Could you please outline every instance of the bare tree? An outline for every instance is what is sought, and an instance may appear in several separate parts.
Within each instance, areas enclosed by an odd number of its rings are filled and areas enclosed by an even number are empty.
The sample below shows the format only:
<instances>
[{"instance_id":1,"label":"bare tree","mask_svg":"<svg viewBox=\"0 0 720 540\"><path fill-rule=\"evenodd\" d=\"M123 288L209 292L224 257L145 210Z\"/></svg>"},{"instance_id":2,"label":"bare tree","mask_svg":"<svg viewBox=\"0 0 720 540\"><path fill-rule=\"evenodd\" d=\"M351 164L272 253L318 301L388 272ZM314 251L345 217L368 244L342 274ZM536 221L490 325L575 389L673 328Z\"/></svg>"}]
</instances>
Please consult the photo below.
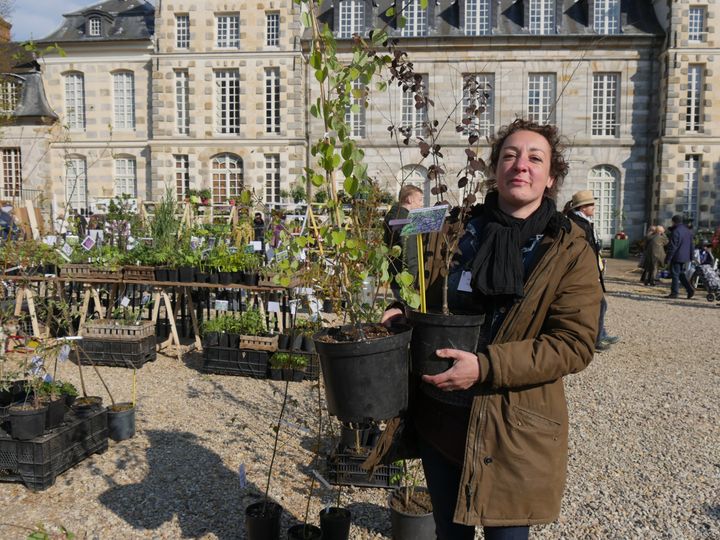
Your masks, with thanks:
<instances>
[{"instance_id":1,"label":"bare tree","mask_svg":"<svg viewBox=\"0 0 720 540\"><path fill-rule=\"evenodd\" d=\"M14 10L15 4L15 0L0 0L0 17L1 17L7 20L12 14Z\"/></svg>"}]
</instances>

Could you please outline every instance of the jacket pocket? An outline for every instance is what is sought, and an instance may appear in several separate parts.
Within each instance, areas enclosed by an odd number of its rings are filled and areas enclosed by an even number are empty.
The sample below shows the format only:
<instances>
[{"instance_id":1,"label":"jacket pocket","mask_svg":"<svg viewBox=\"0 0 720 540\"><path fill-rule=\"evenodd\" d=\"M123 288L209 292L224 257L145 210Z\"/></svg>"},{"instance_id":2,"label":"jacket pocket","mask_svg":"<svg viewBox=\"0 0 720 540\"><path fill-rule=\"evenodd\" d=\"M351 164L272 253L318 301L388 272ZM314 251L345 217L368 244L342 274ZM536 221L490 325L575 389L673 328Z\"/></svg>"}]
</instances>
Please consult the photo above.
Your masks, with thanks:
<instances>
[{"instance_id":1,"label":"jacket pocket","mask_svg":"<svg viewBox=\"0 0 720 540\"><path fill-rule=\"evenodd\" d=\"M553 435L559 435L561 431L562 426L560 422L538 413L525 408L515 405L510 407L511 417L511 423L514 428L522 430L532 431L540 433L545 433Z\"/></svg>"}]
</instances>

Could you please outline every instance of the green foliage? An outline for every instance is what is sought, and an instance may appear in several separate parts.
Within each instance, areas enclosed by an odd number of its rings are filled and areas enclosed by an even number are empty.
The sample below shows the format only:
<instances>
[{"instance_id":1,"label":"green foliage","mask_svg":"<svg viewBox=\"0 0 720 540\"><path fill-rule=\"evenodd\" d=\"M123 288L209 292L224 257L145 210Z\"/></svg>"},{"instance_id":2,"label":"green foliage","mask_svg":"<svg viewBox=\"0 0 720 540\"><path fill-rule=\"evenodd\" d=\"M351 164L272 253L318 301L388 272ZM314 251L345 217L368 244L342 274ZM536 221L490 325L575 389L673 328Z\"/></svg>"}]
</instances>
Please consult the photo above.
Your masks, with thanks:
<instances>
[{"instance_id":1,"label":"green foliage","mask_svg":"<svg viewBox=\"0 0 720 540\"><path fill-rule=\"evenodd\" d=\"M267 333L267 328L264 316L258 309L250 309L241 313L239 319L239 329L238 333L245 335L251 335L260 336Z\"/></svg>"},{"instance_id":2,"label":"green foliage","mask_svg":"<svg viewBox=\"0 0 720 540\"><path fill-rule=\"evenodd\" d=\"M285 368L290 366L290 353L278 351L273 354L269 360L271 368L276 369L280 369Z\"/></svg>"},{"instance_id":3,"label":"green foliage","mask_svg":"<svg viewBox=\"0 0 720 540\"><path fill-rule=\"evenodd\" d=\"M176 246L179 221L176 217L177 209L177 204L174 192L168 188L162 200L156 205L154 217L151 224L151 234L154 239L155 247L160 250L174 250Z\"/></svg>"},{"instance_id":4,"label":"green foliage","mask_svg":"<svg viewBox=\"0 0 720 540\"><path fill-rule=\"evenodd\" d=\"M306 369L308 361L307 355L298 354L294 353L290 355L289 364L293 369L302 370Z\"/></svg>"}]
</instances>

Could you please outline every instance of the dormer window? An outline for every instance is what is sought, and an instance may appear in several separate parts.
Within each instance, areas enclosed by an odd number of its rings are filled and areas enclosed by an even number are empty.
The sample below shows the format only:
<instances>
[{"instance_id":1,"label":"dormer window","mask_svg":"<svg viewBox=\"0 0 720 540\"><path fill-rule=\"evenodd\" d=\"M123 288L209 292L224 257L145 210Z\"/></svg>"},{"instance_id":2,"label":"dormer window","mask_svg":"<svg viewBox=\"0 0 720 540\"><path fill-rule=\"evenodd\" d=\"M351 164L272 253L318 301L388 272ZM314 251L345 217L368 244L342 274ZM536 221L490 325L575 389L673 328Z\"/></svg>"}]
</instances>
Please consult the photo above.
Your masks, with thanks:
<instances>
[{"instance_id":1,"label":"dormer window","mask_svg":"<svg viewBox=\"0 0 720 540\"><path fill-rule=\"evenodd\" d=\"M0 79L0 113L10 114L13 113L18 103L20 91L20 85L18 81L9 78Z\"/></svg>"},{"instance_id":2,"label":"dormer window","mask_svg":"<svg viewBox=\"0 0 720 540\"><path fill-rule=\"evenodd\" d=\"M101 21L100 17L95 16L90 18L88 23L89 27L89 33L88 31L89 36L101 36Z\"/></svg>"}]
</instances>

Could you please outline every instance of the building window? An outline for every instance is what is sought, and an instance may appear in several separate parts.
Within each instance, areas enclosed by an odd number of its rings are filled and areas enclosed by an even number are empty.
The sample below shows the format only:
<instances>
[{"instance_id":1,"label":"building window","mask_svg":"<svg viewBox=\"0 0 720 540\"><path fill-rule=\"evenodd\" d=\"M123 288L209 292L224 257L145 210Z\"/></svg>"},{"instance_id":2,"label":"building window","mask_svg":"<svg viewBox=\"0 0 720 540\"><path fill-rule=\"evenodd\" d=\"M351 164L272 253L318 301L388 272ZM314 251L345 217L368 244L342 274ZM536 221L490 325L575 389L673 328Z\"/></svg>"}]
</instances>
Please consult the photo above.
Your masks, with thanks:
<instances>
[{"instance_id":1,"label":"building window","mask_svg":"<svg viewBox=\"0 0 720 540\"><path fill-rule=\"evenodd\" d=\"M339 38L350 38L355 34L363 35L365 25L365 0L342 0L339 5Z\"/></svg>"},{"instance_id":2,"label":"building window","mask_svg":"<svg viewBox=\"0 0 720 540\"><path fill-rule=\"evenodd\" d=\"M0 80L0 113L9 114L13 113L18 103L20 92L20 83L9 78Z\"/></svg>"},{"instance_id":3,"label":"building window","mask_svg":"<svg viewBox=\"0 0 720 540\"><path fill-rule=\"evenodd\" d=\"M87 185L86 162L84 158L70 158L66 160L66 200L67 206L74 208L77 212L87 209Z\"/></svg>"},{"instance_id":4,"label":"building window","mask_svg":"<svg viewBox=\"0 0 720 540\"><path fill-rule=\"evenodd\" d=\"M133 158L115 158L115 196L119 197L125 195L135 198L137 195L136 186L137 182L136 173L136 160Z\"/></svg>"},{"instance_id":5,"label":"building window","mask_svg":"<svg viewBox=\"0 0 720 540\"><path fill-rule=\"evenodd\" d=\"M363 138L366 136L365 101L364 97L365 87L360 80L354 80L352 86L352 94L350 97L350 106L346 107L345 120L348 127L350 136L356 138Z\"/></svg>"},{"instance_id":6,"label":"building window","mask_svg":"<svg viewBox=\"0 0 720 540\"><path fill-rule=\"evenodd\" d=\"M189 79L187 70L179 70L175 72L176 113L176 129L179 134L189 134Z\"/></svg>"},{"instance_id":7,"label":"building window","mask_svg":"<svg viewBox=\"0 0 720 540\"><path fill-rule=\"evenodd\" d=\"M22 190L22 171L21 152L20 148L4 148L2 151L2 170L3 174L2 185L2 191L0 195L3 198L20 198Z\"/></svg>"},{"instance_id":8,"label":"building window","mask_svg":"<svg viewBox=\"0 0 720 540\"><path fill-rule=\"evenodd\" d=\"M280 156L277 154L265 154L265 204L271 207L277 207L281 201L280 164Z\"/></svg>"},{"instance_id":9,"label":"building window","mask_svg":"<svg viewBox=\"0 0 720 540\"><path fill-rule=\"evenodd\" d=\"M270 12L266 14L266 45L269 47L275 47L279 46L280 22L280 15L276 12Z\"/></svg>"},{"instance_id":10,"label":"building window","mask_svg":"<svg viewBox=\"0 0 720 540\"><path fill-rule=\"evenodd\" d=\"M89 29L88 36L101 36L101 19L98 17L93 17L89 19Z\"/></svg>"},{"instance_id":11,"label":"building window","mask_svg":"<svg viewBox=\"0 0 720 540\"><path fill-rule=\"evenodd\" d=\"M681 205L683 217L690 221L695 222L697 215L698 197L701 163L701 156L696 154L686 154L685 158L683 175L684 183L684 196L678 201Z\"/></svg>"},{"instance_id":12,"label":"building window","mask_svg":"<svg viewBox=\"0 0 720 540\"><path fill-rule=\"evenodd\" d=\"M619 173L615 168L607 165L595 167L590 171L588 181L588 186L596 199L595 212L593 220L596 234L598 238L606 242L610 240L614 237L615 229L615 218L617 214L617 198L619 178Z\"/></svg>"},{"instance_id":13,"label":"building window","mask_svg":"<svg viewBox=\"0 0 720 540\"><path fill-rule=\"evenodd\" d=\"M189 155L174 155L175 167L176 191L178 201L183 201L187 195L190 188L189 167Z\"/></svg>"},{"instance_id":14,"label":"building window","mask_svg":"<svg viewBox=\"0 0 720 540\"><path fill-rule=\"evenodd\" d=\"M690 64L688 68L687 99L686 116L686 131L691 132L700 132L702 128L701 117L703 66L699 64Z\"/></svg>"},{"instance_id":15,"label":"building window","mask_svg":"<svg viewBox=\"0 0 720 540\"><path fill-rule=\"evenodd\" d=\"M216 17L217 39L217 48L239 48L239 15L219 15Z\"/></svg>"},{"instance_id":16,"label":"building window","mask_svg":"<svg viewBox=\"0 0 720 540\"><path fill-rule=\"evenodd\" d=\"M556 79L555 74L549 73L535 73L529 75L528 90L528 118L531 120L541 124L550 123L554 123L555 111L555 85Z\"/></svg>"},{"instance_id":17,"label":"building window","mask_svg":"<svg viewBox=\"0 0 720 540\"><path fill-rule=\"evenodd\" d=\"M134 89L134 76L132 72L121 72L113 74L114 110L114 127L118 129L135 129L135 112Z\"/></svg>"},{"instance_id":18,"label":"building window","mask_svg":"<svg viewBox=\"0 0 720 540\"><path fill-rule=\"evenodd\" d=\"M692 42L704 42L706 34L705 30L706 8L701 6L694 6L689 8L688 40Z\"/></svg>"},{"instance_id":19,"label":"building window","mask_svg":"<svg viewBox=\"0 0 720 540\"><path fill-rule=\"evenodd\" d=\"M619 75L612 73L593 73L592 132L592 136L605 137L618 137L618 87Z\"/></svg>"},{"instance_id":20,"label":"building window","mask_svg":"<svg viewBox=\"0 0 720 540\"><path fill-rule=\"evenodd\" d=\"M594 31L600 34L620 34L620 0L595 0L594 5Z\"/></svg>"},{"instance_id":21,"label":"building window","mask_svg":"<svg viewBox=\"0 0 720 540\"><path fill-rule=\"evenodd\" d=\"M488 136L494 134L494 102L493 98L494 74L465 74L463 78L463 105L462 114L464 129L463 135ZM465 120L467 118L469 123Z\"/></svg>"},{"instance_id":22,"label":"building window","mask_svg":"<svg viewBox=\"0 0 720 540\"><path fill-rule=\"evenodd\" d=\"M188 14L176 15L176 48L185 49L189 48L190 40L190 19Z\"/></svg>"},{"instance_id":23,"label":"building window","mask_svg":"<svg viewBox=\"0 0 720 540\"><path fill-rule=\"evenodd\" d=\"M216 132L224 134L232 134L239 133L240 117L240 103L239 72L236 70L215 70L216 106Z\"/></svg>"},{"instance_id":24,"label":"building window","mask_svg":"<svg viewBox=\"0 0 720 540\"><path fill-rule=\"evenodd\" d=\"M403 92L402 99L402 122L403 130L408 131L408 134L415 137L421 137L425 135L428 116L428 112L426 104L420 108L416 108L416 93L426 99L428 95L428 74L422 75L422 83L417 93L409 89Z\"/></svg>"},{"instance_id":25,"label":"building window","mask_svg":"<svg viewBox=\"0 0 720 540\"><path fill-rule=\"evenodd\" d=\"M265 93L266 133L280 133L280 77L279 68L267 68L265 71Z\"/></svg>"},{"instance_id":26,"label":"building window","mask_svg":"<svg viewBox=\"0 0 720 540\"><path fill-rule=\"evenodd\" d=\"M426 36L428 32L428 24L427 9L423 9L420 4L420 0L409 0L404 10L401 15L405 17L405 25L402 29L401 35L404 37L415 37Z\"/></svg>"},{"instance_id":27,"label":"building window","mask_svg":"<svg viewBox=\"0 0 720 540\"><path fill-rule=\"evenodd\" d=\"M231 154L223 154L214 158L212 162L212 173L213 183L212 187L213 201L216 204L226 204L228 199L239 197L243 187L243 162L239 157Z\"/></svg>"},{"instance_id":28,"label":"building window","mask_svg":"<svg viewBox=\"0 0 720 540\"><path fill-rule=\"evenodd\" d=\"M530 0L529 5L529 29L530 33L544 35L556 33L555 26L555 0Z\"/></svg>"},{"instance_id":29,"label":"building window","mask_svg":"<svg viewBox=\"0 0 720 540\"><path fill-rule=\"evenodd\" d=\"M465 0L465 22L464 29L466 35L487 35L491 33L491 4L490 0Z\"/></svg>"},{"instance_id":30,"label":"building window","mask_svg":"<svg viewBox=\"0 0 720 540\"><path fill-rule=\"evenodd\" d=\"M65 76L64 86L65 90L65 101L66 121L69 129L76 129L85 130L85 113L84 90L84 75L81 73L70 73Z\"/></svg>"}]
</instances>

